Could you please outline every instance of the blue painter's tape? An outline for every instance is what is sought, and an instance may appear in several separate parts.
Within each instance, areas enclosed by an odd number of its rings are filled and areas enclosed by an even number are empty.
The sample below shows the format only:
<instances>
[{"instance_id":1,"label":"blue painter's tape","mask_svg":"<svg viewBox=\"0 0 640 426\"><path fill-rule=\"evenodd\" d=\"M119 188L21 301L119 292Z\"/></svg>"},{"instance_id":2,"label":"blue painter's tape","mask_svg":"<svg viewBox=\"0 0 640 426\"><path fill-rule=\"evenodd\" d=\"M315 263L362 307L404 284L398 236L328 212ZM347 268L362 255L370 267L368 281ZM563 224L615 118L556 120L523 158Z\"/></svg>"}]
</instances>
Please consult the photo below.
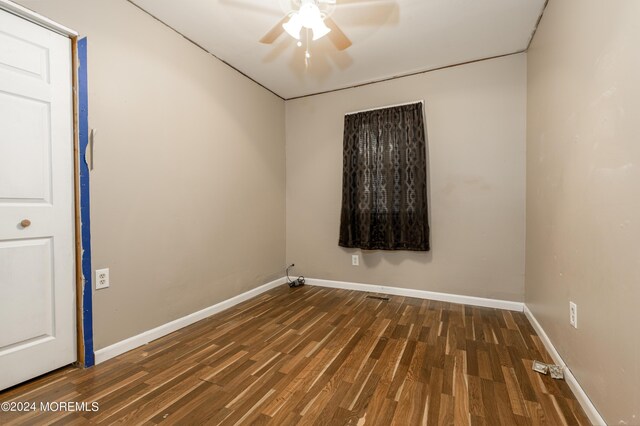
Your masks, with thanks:
<instances>
[{"instance_id":1,"label":"blue painter's tape","mask_svg":"<svg viewBox=\"0 0 640 426\"><path fill-rule=\"evenodd\" d=\"M82 255L82 271L84 279L83 285L82 306L83 335L85 355L85 367L92 367L95 363L93 337L92 294L91 238L90 229L90 178L88 166L85 161L85 156L89 141L88 114L88 91L87 68L87 38L78 39L77 49L79 62L78 77L79 126L80 184L80 204Z\"/></svg>"}]
</instances>

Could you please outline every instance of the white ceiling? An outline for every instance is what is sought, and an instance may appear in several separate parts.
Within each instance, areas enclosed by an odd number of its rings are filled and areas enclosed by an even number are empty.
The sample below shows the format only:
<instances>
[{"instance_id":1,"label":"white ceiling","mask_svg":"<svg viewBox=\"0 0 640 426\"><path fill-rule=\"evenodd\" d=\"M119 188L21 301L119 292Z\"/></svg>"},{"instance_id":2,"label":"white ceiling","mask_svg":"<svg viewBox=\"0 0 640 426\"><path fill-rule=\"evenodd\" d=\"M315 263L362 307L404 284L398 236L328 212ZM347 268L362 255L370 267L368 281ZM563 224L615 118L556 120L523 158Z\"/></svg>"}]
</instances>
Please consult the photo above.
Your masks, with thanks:
<instances>
[{"instance_id":1,"label":"white ceiling","mask_svg":"<svg viewBox=\"0 0 640 426\"><path fill-rule=\"evenodd\" d=\"M285 4L293 0L129 0L267 88L286 99L342 88L387 78L520 51L526 48L544 5L544 0L349 0L336 6L331 16L353 43L351 47L340 53L326 37L311 43L311 60L309 66L305 67L304 48L297 47L293 38L284 32L272 45L263 45L257 41L284 16Z\"/></svg>"}]
</instances>

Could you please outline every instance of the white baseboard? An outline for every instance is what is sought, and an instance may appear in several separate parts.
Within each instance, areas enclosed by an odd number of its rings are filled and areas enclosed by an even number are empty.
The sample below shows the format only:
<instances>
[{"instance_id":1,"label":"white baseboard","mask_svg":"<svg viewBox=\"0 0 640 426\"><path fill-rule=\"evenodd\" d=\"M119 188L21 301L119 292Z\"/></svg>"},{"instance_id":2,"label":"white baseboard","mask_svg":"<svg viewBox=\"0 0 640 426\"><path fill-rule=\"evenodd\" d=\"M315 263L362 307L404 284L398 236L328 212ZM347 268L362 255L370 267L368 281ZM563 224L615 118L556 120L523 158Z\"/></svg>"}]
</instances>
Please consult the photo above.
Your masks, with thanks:
<instances>
[{"instance_id":1,"label":"white baseboard","mask_svg":"<svg viewBox=\"0 0 640 426\"><path fill-rule=\"evenodd\" d=\"M523 303L510 301L419 290L358 283L306 278L306 283L315 286L387 294L478 306L524 312L556 364L563 367L566 381L593 425L607 425L595 407L557 351L546 333L527 306ZM229 299L124 340L99 350L95 351L95 363L99 364L208 317L225 310L287 282L282 277Z\"/></svg>"},{"instance_id":2,"label":"white baseboard","mask_svg":"<svg viewBox=\"0 0 640 426\"><path fill-rule=\"evenodd\" d=\"M562 366L564 372L565 380L581 405L589 419L593 425L601 425L606 426L606 423L581 386L554 346L546 333L540 324L526 305L524 305L524 312L552 358L555 364Z\"/></svg>"},{"instance_id":3,"label":"white baseboard","mask_svg":"<svg viewBox=\"0 0 640 426\"><path fill-rule=\"evenodd\" d=\"M305 278L307 285L326 287L394 295L454 303L516 311L523 312L524 303L518 302L502 300L452 294L428 291L394 287L376 285L356 283L309 278Z\"/></svg>"},{"instance_id":4,"label":"white baseboard","mask_svg":"<svg viewBox=\"0 0 640 426\"><path fill-rule=\"evenodd\" d=\"M95 363L98 364L146 344L152 341L220 312L285 283L286 279L282 277L236 296L206 308L160 326L129 338L99 350L95 351Z\"/></svg>"}]
</instances>

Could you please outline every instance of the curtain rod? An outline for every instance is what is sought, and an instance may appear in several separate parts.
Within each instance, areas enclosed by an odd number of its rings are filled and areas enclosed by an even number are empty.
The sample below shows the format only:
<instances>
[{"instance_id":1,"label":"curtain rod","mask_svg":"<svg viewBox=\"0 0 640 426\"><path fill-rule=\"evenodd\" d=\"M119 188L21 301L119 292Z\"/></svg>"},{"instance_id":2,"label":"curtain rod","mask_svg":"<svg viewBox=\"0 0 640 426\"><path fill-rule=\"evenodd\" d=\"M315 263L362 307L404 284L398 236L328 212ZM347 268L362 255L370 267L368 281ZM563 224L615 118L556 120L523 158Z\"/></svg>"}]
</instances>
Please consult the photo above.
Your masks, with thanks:
<instances>
[{"instance_id":1,"label":"curtain rod","mask_svg":"<svg viewBox=\"0 0 640 426\"><path fill-rule=\"evenodd\" d=\"M345 115L350 115L359 113L364 112L395 107L420 103L424 106L424 100L417 100L415 101L408 102L397 104L389 105L376 107L362 110L345 113Z\"/></svg>"}]
</instances>

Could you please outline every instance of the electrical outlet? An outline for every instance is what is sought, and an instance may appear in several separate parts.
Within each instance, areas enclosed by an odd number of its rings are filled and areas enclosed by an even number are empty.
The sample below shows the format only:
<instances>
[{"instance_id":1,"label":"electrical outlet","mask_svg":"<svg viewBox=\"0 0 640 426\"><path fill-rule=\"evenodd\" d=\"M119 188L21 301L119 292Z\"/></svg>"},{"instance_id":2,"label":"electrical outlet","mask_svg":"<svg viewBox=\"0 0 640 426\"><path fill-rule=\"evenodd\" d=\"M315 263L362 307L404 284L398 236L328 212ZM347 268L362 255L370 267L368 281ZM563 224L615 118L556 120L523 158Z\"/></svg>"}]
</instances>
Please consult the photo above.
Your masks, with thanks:
<instances>
[{"instance_id":1,"label":"electrical outlet","mask_svg":"<svg viewBox=\"0 0 640 426\"><path fill-rule=\"evenodd\" d=\"M108 288L110 284L109 281L109 270L107 267L106 269L102 269L96 270L95 275L95 286L96 290L107 288Z\"/></svg>"},{"instance_id":2,"label":"electrical outlet","mask_svg":"<svg viewBox=\"0 0 640 426\"><path fill-rule=\"evenodd\" d=\"M352 266L359 266L359 255L352 255Z\"/></svg>"},{"instance_id":3,"label":"electrical outlet","mask_svg":"<svg viewBox=\"0 0 640 426\"><path fill-rule=\"evenodd\" d=\"M569 302L570 325L574 327L575 328L577 328L577 305L573 302Z\"/></svg>"}]
</instances>

